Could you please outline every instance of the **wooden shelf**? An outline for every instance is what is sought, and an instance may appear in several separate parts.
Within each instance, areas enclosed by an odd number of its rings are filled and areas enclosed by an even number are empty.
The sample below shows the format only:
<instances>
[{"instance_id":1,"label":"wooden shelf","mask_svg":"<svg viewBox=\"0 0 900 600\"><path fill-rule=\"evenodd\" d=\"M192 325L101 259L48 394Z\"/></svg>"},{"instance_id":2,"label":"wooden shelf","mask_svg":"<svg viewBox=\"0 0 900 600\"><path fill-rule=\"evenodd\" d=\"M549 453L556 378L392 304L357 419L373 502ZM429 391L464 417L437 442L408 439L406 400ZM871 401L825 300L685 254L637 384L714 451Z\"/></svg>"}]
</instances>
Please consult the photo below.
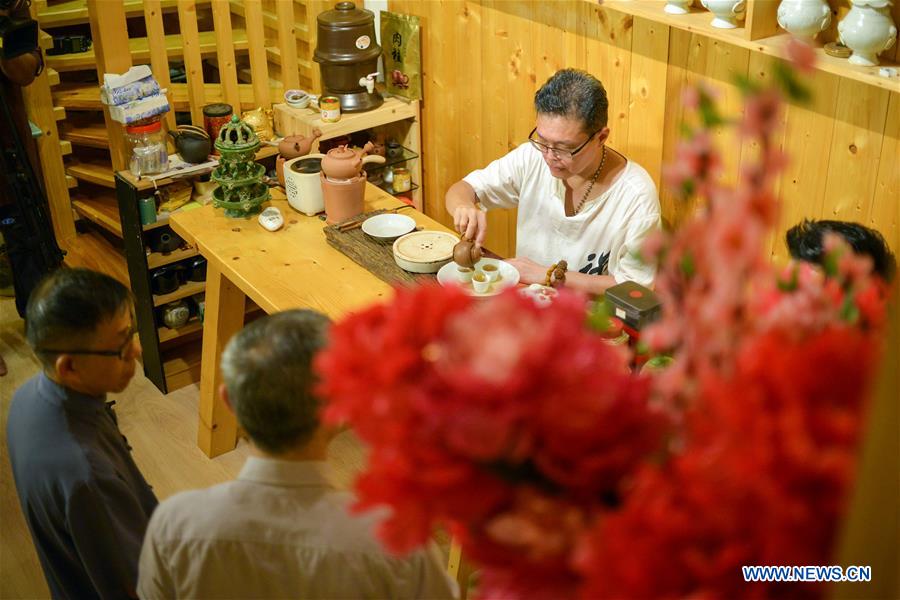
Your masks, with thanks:
<instances>
[{"instance_id":1,"label":"wooden shelf","mask_svg":"<svg viewBox=\"0 0 900 600\"><path fill-rule=\"evenodd\" d=\"M52 90L53 102L54 106L75 111L82 110L99 111L103 109L103 105L100 100L100 91L97 83L63 83ZM190 108L187 83L173 83L168 86L170 103L175 111L188 111ZM257 108L251 84L239 84L238 86L242 110ZM204 85L204 98L207 103L225 102L221 84L216 83L212 84L208 83ZM270 91L273 98L280 97L280 88L272 87Z\"/></svg>"},{"instance_id":2,"label":"wooden shelf","mask_svg":"<svg viewBox=\"0 0 900 600\"><path fill-rule=\"evenodd\" d=\"M205 282L189 282L179 287L176 291L163 295L153 295L153 303L155 307L161 306L170 302L196 294L201 293L205 290Z\"/></svg>"},{"instance_id":3,"label":"wooden shelf","mask_svg":"<svg viewBox=\"0 0 900 600\"><path fill-rule=\"evenodd\" d=\"M147 264L149 269L153 269L182 260L188 258L197 256L199 253L196 247L187 247L189 248L179 249L167 254L152 252L147 255Z\"/></svg>"},{"instance_id":4,"label":"wooden shelf","mask_svg":"<svg viewBox=\"0 0 900 600\"><path fill-rule=\"evenodd\" d=\"M648 2L640 0L606 0L601 7L638 17L741 47L753 51L784 59L785 54L783 48L790 38L789 34L780 30L777 34L754 40L750 40L746 29L742 27L730 30L715 28L710 25L713 18L712 13L696 6L691 8L691 12L684 15L671 15L663 11L664 2ZM822 42L816 42L817 70L896 92L900 92L900 77L896 76L889 78L880 76L878 72L881 67L900 67L900 63L881 57L881 66L863 67L850 64L848 60L829 56L822 49Z\"/></svg>"},{"instance_id":5,"label":"wooden shelf","mask_svg":"<svg viewBox=\"0 0 900 600\"><path fill-rule=\"evenodd\" d=\"M72 206L79 215L97 224L122 239L122 231L117 202L113 192L108 195L94 194L90 197L75 197L72 201Z\"/></svg>"},{"instance_id":6,"label":"wooden shelf","mask_svg":"<svg viewBox=\"0 0 900 600\"><path fill-rule=\"evenodd\" d=\"M59 73L55 70L51 68L47 69L48 82L51 87L56 86L60 84L60 80Z\"/></svg>"},{"instance_id":7,"label":"wooden shelf","mask_svg":"<svg viewBox=\"0 0 900 600\"><path fill-rule=\"evenodd\" d=\"M60 247L66 251L65 264L70 267L78 267L87 268L108 274L130 288L130 282L126 259L120 248L116 246L100 232L95 229L84 233L79 233L74 237L67 240L60 240Z\"/></svg>"},{"instance_id":8,"label":"wooden shelf","mask_svg":"<svg viewBox=\"0 0 900 600\"><path fill-rule=\"evenodd\" d=\"M417 116L414 105L402 101L396 98L387 98L380 107L366 112L342 114L340 120L335 123L322 122L320 110L308 108L300 109L291 107L285 104L274 104L275 130L284 135L304 134L314 128L318 128L322 133L321 141L363 130L384 125L405 119L413 119Z\"/></svg>"},{"instance_id":9,"label":"wooden shelf","mask_svg":"<svg viewBox=\"0 0 900 600\"><path fill-rule=\"evenodd\" d=\"M81 181L85 181L108 188L115 189L115 183L114 174L110 164L96 159L88 160L81 159L70 164L66 169L66 173Z\"/></svg>"},{"instance_id":10,"label":"wooden shelf","mask_svg":"<svg viewBox=\"0 0 900 600\"><path fill-rule=\"evenodd\" d=\"M202 353L202 344L200 339L163 351L163 370L167 388L169 392L200 381L200 368Z\"/></svg>"},{"instance_id":11,"label":"wooden shelf","mask_svg":"<svg viewBox=\"0 0 900 600\"><path fill-rule=\"evenodd\" d=\"M88 123L81 125L77 125L67 122L60 125L60 135L61 139L67 140L74 145L91 147L102 149L108 149L109 145L109 133L104 122L92 123Z\"/></svg>"},{"instance_id":12,"label":"wooden shelf","mask_svg":"<svg viewBox=\"0 0 900 600\"><path fill-rule=\"evenodd\" d=\"M44 6L37 14L37 18L42 28L48 28L89 23L89 14L85 0L66 0ZM143 16L143 0L123 0L126 17L134 17ZM162 12L175 12L177 8L177 0L161 0ZM208 4L209 0L196 0L196 4Z\"/></svg>"},{"instance_id":13,"label":"wooden shelf","mask_svg":"<svg viewBox=\"0 0 900 600\"><path fill-rule=\"evenodd\" d=\"M169 328L165 326L158 327L158 336L160 344L202 330L203 324L199 318L194 318L183 326L178 328Z\"/></svg>"},{"instance_id":14,"label":"wooden shelf","mask_svg":"<svg viewBox=\"0 0 900 600\"><path fill-rule=\"evenodd\" d=\"M140 178L136 177L126 170L120 171L119 175L126 180L139 191L143 191L167 185L178 179L185 178L191 178L203 175L212 171L214 167L208 169L194 172L188 174L183 177L170 177L156 180L155 185L153 180L146 178ZM263 145L256 153L255 160L260 160L274 156L278 154L278 150L276 146ZM155 223L150 226L144 226L144 229L161 226Z\"/></svg>"},{"instance_id":15,"label":"wooden shelf","mask_svg":"<svg viewBox=\"0 0 900 600\"><path fill-rule=\"evenodd\" d=\"M142 230L146 231L154 229L165 226L169 225L169 218L164 218L162 219L158 218L156 222L152 223L153 224L142 225Z\"/></svg>"},{"instance_id":16,"label":"wooden shelf","mask_svg":"<svg viewBox=\"0 0 900 600\"><path fill-rule=\"evenodd\" d=\"M93 47L85 52L52 56L46 56L46 65L60 72L71 71L96 68L96 60ZM150 61L149 38L132 38L128 42L133 62L139 64ZM199 51L202 56L215 56L217 52L216 31L205 31L199 33ZM181 58L184 53L183 40L180 34L165 35L165 47L167 55L170 60ZM247 50L249 46L246 31L239 29L233 29L231 43L236 51Z\"/></svg>"}]
</instances>

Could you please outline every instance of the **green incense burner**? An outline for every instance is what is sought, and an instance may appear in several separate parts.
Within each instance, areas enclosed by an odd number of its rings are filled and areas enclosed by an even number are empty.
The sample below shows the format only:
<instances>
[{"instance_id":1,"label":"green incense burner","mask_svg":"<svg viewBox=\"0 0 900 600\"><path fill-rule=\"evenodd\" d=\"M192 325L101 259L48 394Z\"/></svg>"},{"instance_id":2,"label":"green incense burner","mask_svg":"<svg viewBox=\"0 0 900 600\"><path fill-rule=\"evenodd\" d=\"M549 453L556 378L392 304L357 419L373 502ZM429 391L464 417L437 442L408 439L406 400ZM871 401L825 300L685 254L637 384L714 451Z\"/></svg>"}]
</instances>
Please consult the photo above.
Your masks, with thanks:
<instances>
[{"instance_id":1,"label":"green incense burner","mask_svg":"<svg viewBox=\"0 0 900 600\"><path fill-rule=\"evenodd\" d=\"M270 198L267 185L263 181L266 167L255 162L255 154L260 145L259 140L252 127L234 115L229 123L221 127L214 145L220 155L219 166L211 173L211 179L220 185L213 192L213 206L224 209L226 216L236 218L246 218L261 211L261 204Z\"/></svg>"}]
</instances>

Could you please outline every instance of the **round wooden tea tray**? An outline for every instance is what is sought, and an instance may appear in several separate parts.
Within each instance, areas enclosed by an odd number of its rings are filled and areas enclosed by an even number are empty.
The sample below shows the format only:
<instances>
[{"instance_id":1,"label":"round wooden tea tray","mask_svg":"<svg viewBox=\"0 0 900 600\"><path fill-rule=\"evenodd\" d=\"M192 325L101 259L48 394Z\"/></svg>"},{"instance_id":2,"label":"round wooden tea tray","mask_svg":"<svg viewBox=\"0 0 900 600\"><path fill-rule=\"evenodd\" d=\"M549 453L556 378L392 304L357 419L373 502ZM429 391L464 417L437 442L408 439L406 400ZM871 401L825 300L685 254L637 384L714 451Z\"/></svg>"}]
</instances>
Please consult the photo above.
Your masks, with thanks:
<instances>
[{"instance_id":1,"label":"round wooden tea tray","mask_svg":"<svg viewBox=\"0 0 900 600\"><path fill-rule=\"evenodd\" d=\"M411 233L398 238L393 245L393 252L396 263L405 270L416 273L435 273L443 266L452 260L453 248L459 241L457 237L449 233L436 231L421 231Z\"/></svg>"}]
</instances>

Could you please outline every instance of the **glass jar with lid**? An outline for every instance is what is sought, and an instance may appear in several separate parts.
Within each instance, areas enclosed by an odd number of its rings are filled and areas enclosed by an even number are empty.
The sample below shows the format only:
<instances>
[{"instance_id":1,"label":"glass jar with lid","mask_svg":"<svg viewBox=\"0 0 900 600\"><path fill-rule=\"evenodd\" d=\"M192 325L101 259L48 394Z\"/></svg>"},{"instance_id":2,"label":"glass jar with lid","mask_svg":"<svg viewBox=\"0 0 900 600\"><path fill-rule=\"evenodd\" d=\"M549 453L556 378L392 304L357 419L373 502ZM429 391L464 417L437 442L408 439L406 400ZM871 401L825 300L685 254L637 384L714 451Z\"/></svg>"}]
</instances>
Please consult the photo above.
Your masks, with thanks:
<instances>
[{"instance_id":1,"label":"glass jar with lid","mask_svg":"<svg viewBox=\"0 0 900 600\"><path fill-rule=\"evenodd\" d=\"M162 123L158 119L148 123L135 124L126 126L125 139L131 151L129 165L130 172L136 176L140 176L161 173L168 169L168 154L165 136L162 130Z\"/></svg>"}]
</instances>

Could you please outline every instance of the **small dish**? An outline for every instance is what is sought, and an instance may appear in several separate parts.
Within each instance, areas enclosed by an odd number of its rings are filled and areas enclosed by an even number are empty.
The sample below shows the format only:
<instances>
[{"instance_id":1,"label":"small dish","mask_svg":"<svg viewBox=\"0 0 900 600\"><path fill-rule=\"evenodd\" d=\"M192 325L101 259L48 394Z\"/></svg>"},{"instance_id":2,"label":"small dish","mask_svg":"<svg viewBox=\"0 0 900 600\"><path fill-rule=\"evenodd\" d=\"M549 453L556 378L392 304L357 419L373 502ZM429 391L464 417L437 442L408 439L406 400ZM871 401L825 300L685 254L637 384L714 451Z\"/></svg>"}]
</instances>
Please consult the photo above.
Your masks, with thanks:
<instances>
[{"instance_id":1,"label":"small dish","mask_svg":"<svg viewBox=\"0 0 900 600\"><path fill-rule=\"evenodd\" d=\"M408 216L397 214L380 214L369 218L364 221L362 225L362 230L368 235L380 241L391 242L402 236L415 230L416 226L415 220Z\"/></svg>"},{"instance_id":2,"label":"small dish","mask_svg":"<svg viewBox=\"0 0 900 600\"><path fill-rule=\"evenodd\" d=\"M483 267L487 264L496 265L499 273L496 281L490 282L487 291L482 293L475 290L472 282L461 282L458 273L458 264L450 262L443 266L437 273L437 279L442 286L458 286L471 295L481 297L493 296L501 293L504 289L517 285L519 281L520 275L517 269L507 262L490 258L482 258L475 266L473 273L483 272Z\"/></svg>"}]
</instances>

